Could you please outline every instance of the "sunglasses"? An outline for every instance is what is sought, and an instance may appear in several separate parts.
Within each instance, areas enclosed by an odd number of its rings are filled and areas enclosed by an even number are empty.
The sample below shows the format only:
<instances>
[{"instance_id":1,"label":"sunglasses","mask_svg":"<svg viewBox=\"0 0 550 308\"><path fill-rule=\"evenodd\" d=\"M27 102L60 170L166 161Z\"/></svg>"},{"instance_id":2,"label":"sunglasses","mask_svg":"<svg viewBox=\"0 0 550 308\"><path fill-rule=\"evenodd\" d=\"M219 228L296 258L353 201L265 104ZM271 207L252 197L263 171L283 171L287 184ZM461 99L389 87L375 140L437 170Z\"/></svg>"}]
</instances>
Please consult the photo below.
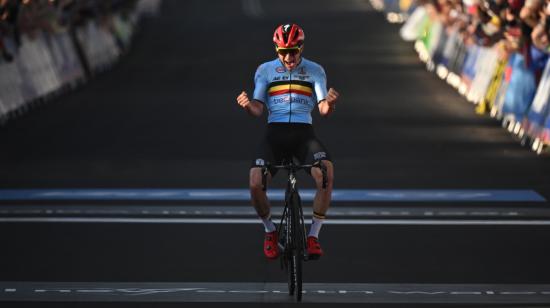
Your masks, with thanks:
<instances>
[{"instance_id":1,"label":"sunglasses","mask_svg":"<svg viewBox=\"0 0 550 308\"><path fill-rule=\"evenodd\" d=\"M299 48L292 48L288 49L278 48L276 50L280 55L285 56L288 54L291 54L289 55L293 56L299 53L302 50Z\"/></svg>"}]
</instances>

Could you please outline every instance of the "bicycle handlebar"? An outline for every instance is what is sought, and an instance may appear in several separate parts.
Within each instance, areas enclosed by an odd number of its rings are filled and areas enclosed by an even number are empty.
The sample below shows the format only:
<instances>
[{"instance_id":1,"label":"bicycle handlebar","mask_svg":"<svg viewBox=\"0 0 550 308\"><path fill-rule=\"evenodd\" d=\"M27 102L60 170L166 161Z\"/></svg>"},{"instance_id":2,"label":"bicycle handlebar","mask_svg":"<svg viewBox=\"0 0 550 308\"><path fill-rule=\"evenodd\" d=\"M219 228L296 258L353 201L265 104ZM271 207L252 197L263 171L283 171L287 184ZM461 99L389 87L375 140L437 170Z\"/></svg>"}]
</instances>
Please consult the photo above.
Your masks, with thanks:
<instances>
[{"instance_id":1,"label":"bicycle handlebar","mask_svg":"<svg viewBox=\"0 0 550 308\"><path fill-rule=\"evenodd\" d=\"M284 169L291 170L289 169L298 170L305 169L307 168L318 167L318 164L307 164L303 165L289 164L282 164L280 165L267 165L266 168L271 167L271 168L280 169Z\"/></svg>"}]
</instances>

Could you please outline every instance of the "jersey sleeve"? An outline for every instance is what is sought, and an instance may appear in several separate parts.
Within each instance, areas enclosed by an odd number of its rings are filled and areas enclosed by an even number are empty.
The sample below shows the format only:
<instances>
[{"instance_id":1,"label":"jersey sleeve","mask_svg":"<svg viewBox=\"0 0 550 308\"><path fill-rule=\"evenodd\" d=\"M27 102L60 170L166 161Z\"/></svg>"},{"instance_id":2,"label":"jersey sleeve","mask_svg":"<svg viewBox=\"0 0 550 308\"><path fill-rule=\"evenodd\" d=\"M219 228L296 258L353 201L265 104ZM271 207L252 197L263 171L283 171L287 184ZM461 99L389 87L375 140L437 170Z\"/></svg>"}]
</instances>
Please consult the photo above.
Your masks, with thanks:
<instances>
[{"instance_id":1,"label":"jersey sleeve","mask_svg":"<svg viewBox=\"0 0 550 308\"><path fill-rule=\"evenodd\" d=\"M327 95L327 89L326 85L327 83L326 76L325 72L323 68L319 66L319 68L314 84L314 88L317 100L318 103L325 99Z\"/></svg>"},{"instance_id":2,"label":"jersey sleeve","mask_svg":"<svg viewBox=\"0 0 550 308\"><path fill-rule=\"evenodd\" d=\"M255 87L253 95L253 99L261 102L265 104L267 101L267 88L268 84L267 77L264 72L264 65L260 65L256 71L254 80L255 84Z\"/></svg>"}]
</instances>

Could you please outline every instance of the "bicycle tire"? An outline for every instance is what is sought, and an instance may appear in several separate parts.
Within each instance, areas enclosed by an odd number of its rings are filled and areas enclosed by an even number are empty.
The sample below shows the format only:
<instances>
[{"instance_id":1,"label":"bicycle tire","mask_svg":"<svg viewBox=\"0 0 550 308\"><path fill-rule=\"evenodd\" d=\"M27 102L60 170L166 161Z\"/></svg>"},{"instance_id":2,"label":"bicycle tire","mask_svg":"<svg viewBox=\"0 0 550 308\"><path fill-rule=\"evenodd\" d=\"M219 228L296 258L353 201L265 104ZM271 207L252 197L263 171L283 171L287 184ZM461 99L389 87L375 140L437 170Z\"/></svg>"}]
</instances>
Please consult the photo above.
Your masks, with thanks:
<instances>
[{"instance_id":1,"label":"bicycle tire","mask_svg":"<svg viewBox=\"0 0 550 308\"><path fill-rule=\"evenodd\" d=\"M292 220L292 210L289 205L287 210L286 223L286 236L285 251L284 256L286 265L287 273L287 278L289 294L290 296L294 295L296 285L295 283L296 279L295 262L294 264L293 251L294 251L293 246L293 232L294 228Z\"/></svg>"},{"instance_id":2,"label":"bicycle tire","mask_svg":"<svg viewBox=\"0 0 550 308\"><path fill-rule=\"evenodd\" d=\"M297 251L299 250L293 250L292 256L295 276L294 275L295 283L295 291L296 299L299 303L302 299L302 255Z\"/></svg>"},{"instance_id":3,"label":"bicycle tire","mask_svg":"<svg viewBox=\"0 0 550 308\"><path fill-rule=\"evenodd\" d=\"M292 256L291 256L294 269L295 292L297 301L301 301L302 297L302 265L304 252L303 235L304 230L300 215L301 213L301 201L298 193L295 190L292 194L290 199L292 227L292 243L293 241L292 250Z\"/></svg>"}]
</instances>

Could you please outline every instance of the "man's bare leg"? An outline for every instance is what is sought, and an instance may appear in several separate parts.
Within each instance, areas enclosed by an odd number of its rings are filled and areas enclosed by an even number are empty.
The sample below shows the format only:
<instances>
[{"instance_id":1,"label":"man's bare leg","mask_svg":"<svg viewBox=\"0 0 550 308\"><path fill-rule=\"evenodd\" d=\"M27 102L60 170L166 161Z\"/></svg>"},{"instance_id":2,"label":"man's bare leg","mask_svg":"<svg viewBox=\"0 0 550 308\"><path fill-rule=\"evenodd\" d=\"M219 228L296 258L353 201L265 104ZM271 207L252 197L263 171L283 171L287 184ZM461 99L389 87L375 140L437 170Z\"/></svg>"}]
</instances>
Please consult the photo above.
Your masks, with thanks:
<instances>
[{"instance_id":1,"label":"man's bare leg","mask_svg":"<svg viewBox=\"0 0 550 308\"><path fill-rule=\"evenodd\" d=\"M253 167L250 171L250 187L251 201L259 217L261 218L265 228L266 232L271 232L275 230L275 227L271 220L270 208L270 204L266 193L263 189L262 176L262 168L258 167ZM269 183L272 175L268 174L267 182Z\"/></svg>"},{"instance_id":2,"label":"man's bare leg","mask_svg":"<svg viewBox=\"0 0 550 308\"><path fill-rule=\"evenodd\" d=\"M312 225L310 229L309 236L313 236L318 238L319 234L322 224L325 220L326 214L330 205L333 187L334 175L334 170L332 162L323 159L322 163L326 166L327 172L327 184L326 189L322 187L323 180L322 171L318 168L312 168L311 174L315 181L317 189L313 204L313 221Z\"/></svg>"},{"instance_id":3,"label":"man's bare leg","mask_svg":"<svg viewBox=\"0 0 550 308\"><path fill-rule=\"evenodd\" d=\"M262 169L258 167L253 167L250 171L250 183L251 201L258 215L261 219L265 229L264 248L264 254L269 259L275 259L279 256L278 247L278 241L275 224L271 221L270 206L266 191L263 190L262 175ZM271 181L271 177L268 173L267 183Z\"/></svg>"}]
</instances>

